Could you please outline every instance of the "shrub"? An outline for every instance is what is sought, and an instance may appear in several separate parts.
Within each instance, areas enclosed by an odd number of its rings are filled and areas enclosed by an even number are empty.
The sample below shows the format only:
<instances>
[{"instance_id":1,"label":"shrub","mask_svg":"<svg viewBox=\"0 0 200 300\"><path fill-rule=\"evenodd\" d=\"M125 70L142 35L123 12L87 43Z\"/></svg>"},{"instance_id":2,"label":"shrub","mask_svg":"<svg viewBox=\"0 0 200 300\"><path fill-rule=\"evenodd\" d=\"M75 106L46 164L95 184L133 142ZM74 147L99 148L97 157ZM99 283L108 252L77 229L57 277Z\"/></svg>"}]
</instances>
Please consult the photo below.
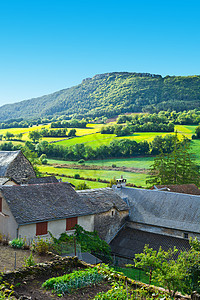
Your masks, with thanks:
<instances>
[{"instance_id":1,"label":"shrub","mask_svg":"<svg viewBox=\"0 0 200 300\"><path fill-rule=\"evenodd\" d=\"M82 183L80 183L80 184L76 186L76 190L81 190L90 189L90 187L84 182Z\"/></svg>"},{"instance_id":2,"label":"shrub","mask_svg":"<svg viewBox=\"0 0 200 300\"><path fill-rule=\"evenodd\" d=\"M80 164L81 164L85 163L85 160L83 159L81 159L77 162Z\"/></svg>"},{"instance_id":3,"label":"shrub","mask_svg":"<svg viewBox=\"0 0 200 300\"><path fill-rule=\"evenodd\" d=\"M75 174L74 177L75 179L79 179L80 177L80 175L79 174Z\"/></svg>"},{"instance_id":4,"label":"shrub","mask_svg":"<svg viewBox=\"0 0 200 300\"><path fill-rule=\"evenodd\" d=\"M112 168L116 168L116 164L112 164Z\"/></svg>"},{"instance_id":5,"label":"shrub","mask_svg":"<svg viewBox=\"0 0 200 300\"><path fill-rule=\"evenodd\" d=\"M14 248L19 248L20 249L24 247L24 240L20 238L15 238L17 239L13 239L13 240L9 242L9 245Z\"/></svg>"},{"instance_id":6,"label":"shrub","mask_svg":"<svg viewBox=\"0 0 200 300\"><path fill-rule=\"evenodd\" d=\"M24 259L25 263L26 264L22 266L27 267L28 267L36 265L36 261L35 263L32 253L32 251L29 257Z\"/></svg>"},{"instance_id":7,"label":"shrub","mask_svg":"<svg viewBox=\"0 0 200 300\"><path fill-rule=\"evenodd\" d=\"M32 246L32 250L39 254L40 255L44 255L48 252L50 245L49 241L42 238L39 238L35 241L33 241Z\"/></svg>"}]
</instances>

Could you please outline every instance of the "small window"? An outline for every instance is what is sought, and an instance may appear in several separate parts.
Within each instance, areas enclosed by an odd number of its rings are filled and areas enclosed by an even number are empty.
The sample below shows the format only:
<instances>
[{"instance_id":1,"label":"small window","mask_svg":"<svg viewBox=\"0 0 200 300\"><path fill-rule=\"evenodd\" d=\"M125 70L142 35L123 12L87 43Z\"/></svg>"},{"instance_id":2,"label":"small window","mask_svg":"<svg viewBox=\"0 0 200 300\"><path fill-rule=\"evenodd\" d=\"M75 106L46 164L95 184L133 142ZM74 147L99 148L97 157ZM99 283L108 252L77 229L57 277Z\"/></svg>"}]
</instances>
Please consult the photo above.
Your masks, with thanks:
<instances>
[{"instance_id":1,"label":"small window","mask_svg":"<svg viewBox=\"0 0 200 300\"><path fill-rule=\"evenodd\" d=\"M71 230L75 227L76 224L77 226L77 217L72 217L74 218L70 218L66 219L66 231Z\"/></svg>"},{"instance_id":2,"label":"small window","mask_svg":"<svg viewBox=\"0 0 200 300\"><path fill-rule=\"evenodd\" d=\"M47 232L48 222L39 222L41 223L36 223L36 235L43 235L47 234Z\"/></svg>"},{"instance_id":3,"label":"small window","mask_svg":"<svg viewBox=\"0 0 200 300\"><path fill-rule=\"evenodd\" d=\"M0 212L2 212L2 198L0 198Z\"/></svg>"},{"instance_id":4,"label":"small window","mask_svg":"<svg viewBox=\"0 0 200 300\"><path fill-rule=\"evenodd\" d=\"M114 210L112 210L112 216L114 216Z\"/></svg>"},{"instance_id":5,"label":"small window","mask_svg":"<svg viewBox=\"0 0 200 300\"><path fill-rule=\"evenodd\" d=\"M188 233L184 233L184 238L187 239L188 239Z\"/></svg>"}]
</instances>

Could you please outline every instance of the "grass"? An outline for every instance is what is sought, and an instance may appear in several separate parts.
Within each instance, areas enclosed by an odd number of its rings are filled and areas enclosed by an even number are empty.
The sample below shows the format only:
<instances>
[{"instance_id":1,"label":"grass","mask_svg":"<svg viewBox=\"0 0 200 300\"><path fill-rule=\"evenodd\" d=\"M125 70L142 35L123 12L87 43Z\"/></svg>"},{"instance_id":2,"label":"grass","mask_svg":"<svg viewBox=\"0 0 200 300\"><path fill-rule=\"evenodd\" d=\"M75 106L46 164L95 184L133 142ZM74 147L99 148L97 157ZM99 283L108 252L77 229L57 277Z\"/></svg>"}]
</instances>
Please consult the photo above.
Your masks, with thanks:
<instances>
[{"instance_id":1,"label":"grass","mask_svg":"<svg viewBox=\"0 0 200 300\"><path fill-rule=\"evenodd\" d=\"M108 185L106 183L102 183L97 181L93 182L94 181L82 180L76 179L63 177L59 176L55 176L59 179L60 178L62 178L63 183L64 182L68 182L76 186L84 182L86 183L88 187L92 189L100 188L104 188Z\"/></svg>"},{"instance_id":2,"label":"grass","mask_svg":"<svg viewBox=\"0 0 200 300\"><path fill-rule=\"evenodd\" d=\"M59 168L55 168L52 166L51 166L42 165L38 166L39 170L43 173L47 173L46 172L50 173L59 174L55 176L62 176L62 174L67 175L74 176L74 175L79 173L80 177L91 178L96 178L105 179L109 181L114 177L119 178L122 176L127 179L127 182L132 184L146 186L146 183L145 183L147 175L146 174L134 173L117 171L103 170L87 170L77 169Z\"/></svg>"},{"instance_id":3,"label":"grass","mask_svg":"<svg viewBox=\"0 0 200 300\"><path fill-rule=\"evenodd\" d=\"M84 165L88 165L107 166L111 166L114 164L118 167L126 166L127 167L143 168L148 169L153 162L154 158L155 157L139 157L129 158L125 158L102 160L91 160L85 161ZM48 163L51 164L75 164L80 165L76 162L72 161L56 160L52 159L48 159Z\"/></svg>"},{"instance_id":4,"label":"grass","mask_svg":"<svg viewBox=\"0 0 200 300\"><path fill-rule=\"evenodd\" d=\"M133 279L134 280L139 281L144 283L149 284L149 277L150 276L146 275L145 271L134 268L117 267L114 267L115 270L119 272L121 272L126 276L129 278Z\"/></svg>"}]
</instances>

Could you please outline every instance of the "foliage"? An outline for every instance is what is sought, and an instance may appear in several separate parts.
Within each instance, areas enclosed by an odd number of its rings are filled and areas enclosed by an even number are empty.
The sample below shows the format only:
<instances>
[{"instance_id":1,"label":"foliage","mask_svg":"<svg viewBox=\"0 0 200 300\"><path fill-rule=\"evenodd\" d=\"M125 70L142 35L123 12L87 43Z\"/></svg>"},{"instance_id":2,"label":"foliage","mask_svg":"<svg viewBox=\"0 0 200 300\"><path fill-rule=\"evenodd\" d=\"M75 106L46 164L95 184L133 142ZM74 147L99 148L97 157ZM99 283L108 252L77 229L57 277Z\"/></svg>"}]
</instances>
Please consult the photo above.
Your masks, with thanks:
<instances>
[{"instance_id":1,"label":"foliage","mask_svg":"<svg viewBox=\"0 0 200 300\"><path fill-rule=\"evenodd\" d=\"M17 239L13 239L13 240L9 242L9 245L14 248L19 248L20 249L24 247L24 243L25 244L23 239L21 238L15 238Z\"/></svg>"},{"instance_id":2,"label":"foliage","mask_svg":"<svg viewBox=\"0 0 200 300\"><path fill-rule=\"evenodd\" d=\"M49 251L50 243L47 239L39 238L38 239L33 241L32 246L32 250L39 254L40 255L44 255Z\"/></svg>"},{"instance_id":3,"label":"foliage","mask_svg":"<svg viewBox=\"0 0 200 300\"><path fill-rule=\"evenodd\" d=\"M193 155L190 150L190 144L188 140L184 139L183 143L180 143L176 135L174 136L173 147L174 149L172 153L166 155L163 152L155 158L153 165L151 166L149 178L146 182L148 184L153 185L176 184L184 184L193 183L199 186L200 182L200 171L199 166L195 164Z\"/></svg>"},{"instance_id":4,"label":"foliage","mask_svg":"<svg viewBox=\"0 0 200 300\"><path fill-rule=\"evenodd\" d=\"M80 121L75 119L70 120L72 121L68 121L62 120L64 121L59 121L51 123L51 128L86 128L87 123L88 122L84 120L84 119Z\"/></svg>"},{"instance_id":5,"label":"foliage","mask_svg":"<svg viewBox=\"0 0 200 300\"><path fill-rule=\"evenodd\" d=\"M29 139L31 139L34 143L38 142L41 138L42 137L41 133L37 130L35 131L30 131L28 135Z\"/></svg>"},{"instance_id":6,"label":"foliage","mask_svg":"<svg viewBox=\"0 0 200 300\"><path fill-rule=\"evenodd\" d=\"M74 177L75 179L79 179L80 177L80 175L79 174L75 174Z\"/></svg>"},{"instance_id":7,"label":"foliage","mask_svg":"<svg viewBox=\"0 0 200 300\"><path fill-rule=\"evenodd\" d=\"M76 190L81 190L90 189L90 187L84 182L82 183L81 183L76 186Z\"/></svg>"},{"instance_id":8,"label":"foliage","mask_svg":"<svg viewBox=\"0 0 200 300\"><path fill-rule=\"evenodd\" d=\"M81 288L92 285L98 283L104 279L103 275L99 273L97 268L96 267L94 268L89 268L84 270L76 271L73 272L59 277L54 277L49 279L43 283L42 287L48 289L53 289L57 294L62 295L69 293L76 289Z\"/></svg>"},{"instance_id":9,"label":"foliage","mask_svg":"<svg viewBox=\"0 0 200 300\"><path fill-rule=\"evenodd\" d=\"M0 300L6 299L7 300L16 299L13 295L12 297L13 291L13 286L8 284L9 283L5 283L5 282L1 284L0 285Z\"/></svg>"},{"instance_id":10,"label":"foliage","mask_svg":"<svg viewBox=\"0 0 200 300\"><path fill-rule=\"evenodd\" d=\"M127 288L122 285L117 284L119 283L114 283L113 282L112 287L109 291L105 292L101 292L97 294L94 298L94 300L130 300L128 299L132 300L135 299L134 295L131 296L131 295ZM138 297L137 299L139 299Z\"/></svg>"},{"instance_id":11,"label":"foliage","mask_svg":"<svg viewBox=\"0 0 200 300\"><path fill-rule=\"evenodd\" d=\"M81 246L82 252L90 252L98 256L102 255L106 256L108 260L111 258L110 253L111 255L111 251L110 247L105 241L101 240L96 231L92 232L87 231L82 228L81 226L77 225L75 227L75 231L74 235L76 239L76 240Z\"/></svg>"},{"instance_id":12,"label":"foliage","mask_svg":"<svg viewBox=\"0 0 200 300\"><path fill-rule=\"evenodd\" d=\"M48 95L36 99L32 99L7 106L0 107L0 120L10 119L10 115L15 118L24 118L28 119L39 118L41 115L45 117L60 116L64 115L68 117L73 117L79 119L87 117L110 117L129 112L152 112L169 109L171 111L175 110L180 111L199 108L200 90L199 92L200 76L167 76L163 78L159 75L154 75L143 73L114 72L105 74L97 75L90 79L85 80L79 85Z\"/></svg>"},{"instance_id":13,"label":"foliage","mask_svg":"<svg viewBox=\"0 0 200 300\"><path fill-rule=\"evenodd\" d=\"M24 267L28 267L36 265L36 262L34 260L33 255L31 250L31 253L29 257L24 259L24 263L25 261Z\"/></svg>"},{"instance_id":14,"label":"foliage","mask_svg":"<svg viewBox=\"0 0 200 300\"><path fill-rule=\"evenodd\" d=\"M116 177L114 177L114 178L110 180L109 184L106 185L111 188L112 188L112 186L117 184Z\"/></svg>"}]
</instances>

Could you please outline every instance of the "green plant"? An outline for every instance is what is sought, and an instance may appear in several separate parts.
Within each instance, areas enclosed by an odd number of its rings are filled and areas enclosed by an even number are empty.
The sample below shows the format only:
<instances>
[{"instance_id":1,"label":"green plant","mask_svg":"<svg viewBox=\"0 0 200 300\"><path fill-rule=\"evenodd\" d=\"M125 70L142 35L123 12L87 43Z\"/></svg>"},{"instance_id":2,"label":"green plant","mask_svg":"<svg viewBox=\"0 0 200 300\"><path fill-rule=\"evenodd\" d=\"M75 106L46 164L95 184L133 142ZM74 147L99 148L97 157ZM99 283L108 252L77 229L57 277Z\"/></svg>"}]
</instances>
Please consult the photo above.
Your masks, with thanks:
<instances>
[{"instance_id":1,"label":"green plant","mask_svg":"<svg viewBox=\"0 0 200 300\"><path fill-rule=\"evenodd\" d=\"M80 164L81 164L85 163L85 160L83 159L81 159L77 162Z\"/></svg>"},{"instance_id":2,"label":"green plant","mask_svg":"<svg viewBox=\"0 0 200 300\"><path fill-rule=\"evenodd\" d=\"M32 250L39 254L40 255L45 255L48 251L50 246L50 242L49 241L42 238L38 238L38 239L33 241L32 246Z\"/></svg>"},{"instance_id":3,"label":"green plant","mask_svg":"<svg viewBox=\"0 0 200 300\"><path fill-rule=\"evenodd\" d=\"M0 287L0 300L7 299L16 299L16 298L12 296L13 292L13 286L8 284L9 283L5 283L5 282L1 284Z\"/></svg>"},{"instance_id":4,"label":"green plant","mask_svg":"<svg viewBox=\"0 0 200 300\"><path fill-rule=\"evenodd\" d=\"M22 266L27 267L28 267L36 265L36 262L34 260L32 252L31 252L30 256L28 258L24 258L25 263L26 264Z\"/></svg>"},{"instance_id":5,"label":"green plant","mask_svg":"<svg viewBox=\"0 0 200 300\"><path fill-rule=\"evenodd\" d=\"M80 177L80 175L79 174L75 174L74 177L75 179L79 179Z\"/></svg>"},{"instance_id":6,"label":"green plant","mask_svg":"<svg viewBox=\"0 0 200 300\"><path fill-rule=\"evenodd\" d=\"M13 240L9 242L9 245L14 248L19 248L20 249L24 247L24 240L20 238L15 238L17 239L13 239Z\"/></svg>"},{"instance_id":7,"label":"green plant","mask_svg":"<svg viewBox=\"0 0 200 300\"><path fill-rule=\"evenodd\" d=\"M73 290L95 284L103 280L104 276L98 272L98 268L96 267L94 268L89 268L85 270L75 271L69 274L67 274L63 276L58 277L54 277L49 279L43 283L42 287L48 289L52 289L59 295L63 295L67 293L71 293Z\"/></svg>"}]
</instances>

